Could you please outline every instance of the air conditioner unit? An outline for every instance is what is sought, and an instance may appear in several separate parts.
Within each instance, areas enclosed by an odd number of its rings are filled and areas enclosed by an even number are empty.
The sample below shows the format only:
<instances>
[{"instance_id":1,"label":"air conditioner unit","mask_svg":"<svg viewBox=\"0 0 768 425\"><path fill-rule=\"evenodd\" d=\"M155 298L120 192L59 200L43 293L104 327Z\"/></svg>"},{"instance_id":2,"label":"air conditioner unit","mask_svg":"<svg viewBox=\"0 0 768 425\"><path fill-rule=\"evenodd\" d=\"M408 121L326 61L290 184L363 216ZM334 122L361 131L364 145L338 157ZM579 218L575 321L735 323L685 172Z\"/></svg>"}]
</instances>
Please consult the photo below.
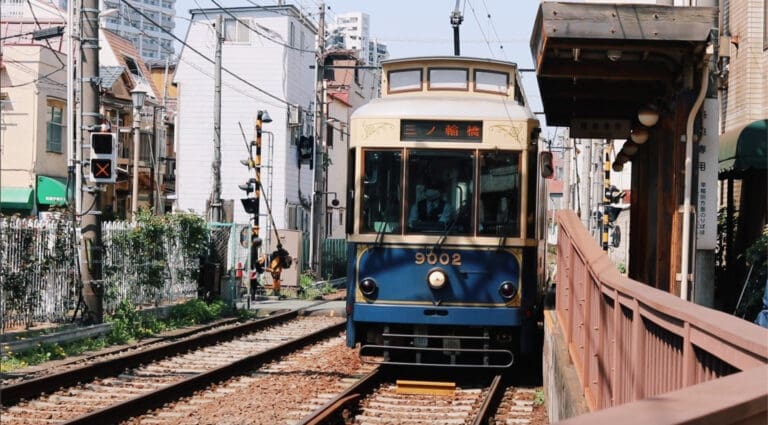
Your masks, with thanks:
<instances>
[{"instance_id":1,"label":"air conditioner unit","mask_svg":"<svg viewBox=\"0 0 768 425\"><path fill-rule=\"evenodd\" d=\"M298 105L289 105L289 126L301 126L303 123L303 113L302 108Z\"/></svg>"}]
</instances>

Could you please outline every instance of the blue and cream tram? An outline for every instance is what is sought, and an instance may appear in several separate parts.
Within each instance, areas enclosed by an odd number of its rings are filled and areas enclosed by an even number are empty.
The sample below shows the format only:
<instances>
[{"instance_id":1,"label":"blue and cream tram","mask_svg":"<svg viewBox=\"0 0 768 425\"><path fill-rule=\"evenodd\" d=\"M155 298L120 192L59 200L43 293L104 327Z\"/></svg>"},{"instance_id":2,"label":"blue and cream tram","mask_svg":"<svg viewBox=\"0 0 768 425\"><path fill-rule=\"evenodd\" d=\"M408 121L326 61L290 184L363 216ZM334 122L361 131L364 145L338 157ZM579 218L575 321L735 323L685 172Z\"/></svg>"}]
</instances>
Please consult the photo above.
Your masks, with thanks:
<instances>
[{"instance_id":1,"label":"blue and cream tram","mask_svg":"<svg viewBox=\"0 0 768 425\"><path fill-rule=\"evenodd\" d=\"M512 365L515 353L526 346L536 324L542 286L543 212L540 199L537 146L539 124L526 102L516 63L463 57L418 57L383 62L381 97L359 108L352 116L348 174L348 224L347 341L350 348L360 344L361 354L378 356L383 363L505 367Z\"/></svg>"}]
</instances>

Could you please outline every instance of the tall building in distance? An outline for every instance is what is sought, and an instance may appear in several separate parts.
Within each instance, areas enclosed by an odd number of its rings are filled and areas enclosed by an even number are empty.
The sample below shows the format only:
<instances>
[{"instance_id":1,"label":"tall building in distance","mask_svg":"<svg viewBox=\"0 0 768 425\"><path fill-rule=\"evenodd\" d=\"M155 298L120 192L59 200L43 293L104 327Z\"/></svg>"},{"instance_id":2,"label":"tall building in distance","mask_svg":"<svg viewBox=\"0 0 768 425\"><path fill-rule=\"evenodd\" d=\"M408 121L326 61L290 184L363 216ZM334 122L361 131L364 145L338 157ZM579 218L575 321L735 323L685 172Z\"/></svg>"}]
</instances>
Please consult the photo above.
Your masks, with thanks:
<instances>
[{"instance_id":1,"label":"tall building in distance","mask_svg":"<svg viewBox=\"0 0 768 425\"><path fill-rule=\"evenodd\" d=\"M173 39L170 33L174 32L176 12L175 8L176 0L102 0L101 10L104 15L101 20L103 27L131 41L137 49L144 60L148 62L162 61L169 57L174 57L174 50ZM126 1L146 15L149 19L145 18L122 3Z\"/></svg>"},{"instance_id":2,"label":"tall building in distance","mask_svg":"<svg viewBox=\"0 0 768 425\"><path fill-rule=\"evenodd\" d=\"M337 15L334 22L329 25L329 35L326 41L326 48L333 49L353 50L357 52L358 58L364 65L373 66L379 66L381 61L387 59L389 55L386 45L370 38L370 20L369 15L361 12L352 12L338 15Z\"/></svg>"}]
</instances>

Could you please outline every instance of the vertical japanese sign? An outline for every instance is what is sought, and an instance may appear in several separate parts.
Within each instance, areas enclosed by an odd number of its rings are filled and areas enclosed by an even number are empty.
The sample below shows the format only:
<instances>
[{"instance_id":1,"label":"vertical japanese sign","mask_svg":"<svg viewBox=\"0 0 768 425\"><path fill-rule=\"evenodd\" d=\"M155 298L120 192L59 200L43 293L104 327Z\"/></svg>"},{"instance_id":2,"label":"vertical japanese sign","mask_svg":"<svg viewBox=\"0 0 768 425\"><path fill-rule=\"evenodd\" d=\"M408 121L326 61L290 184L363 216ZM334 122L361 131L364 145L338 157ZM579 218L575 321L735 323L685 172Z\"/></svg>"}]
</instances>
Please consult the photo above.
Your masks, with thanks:
<instances>
[{"instance_id":1,"label":"vertical japanese sign","mask_svg":"<svg viewBox=\"0 0 768 425\"><path fill-rule=\"evenodd\" d=\"M717 197L719 138L718 123L719 119L717 99L706 98L702 110L702 135L699 141L697 201L696 224L697 249L711 250L716 248L717 228Z\"/></svg>"}]
</instances>

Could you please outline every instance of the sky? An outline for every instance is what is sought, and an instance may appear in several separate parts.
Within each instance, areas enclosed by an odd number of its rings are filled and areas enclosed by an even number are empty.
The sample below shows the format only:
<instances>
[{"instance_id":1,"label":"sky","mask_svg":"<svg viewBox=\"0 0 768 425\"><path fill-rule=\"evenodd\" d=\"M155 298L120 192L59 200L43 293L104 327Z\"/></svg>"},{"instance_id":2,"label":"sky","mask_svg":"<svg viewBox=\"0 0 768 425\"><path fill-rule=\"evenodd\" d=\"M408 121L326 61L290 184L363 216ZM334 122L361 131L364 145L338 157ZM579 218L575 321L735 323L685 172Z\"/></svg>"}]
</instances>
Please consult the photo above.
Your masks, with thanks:
<instances>
[{"instance_id":1,"label":"sky","mask_svg":"<svg viewBox=\"0 0 768 425\"><path fill-rule=\"evenodd\" d=\"M326 21L332 21L335 16L349 12L364 12L370 16L370 36L386 44L392 58L433 55L453 55L453 29L450 23L450 16L456 5L457 0L326 0ZM460 27L461 55L509 61L517 63L520 69L533 69L533 63L529 42L540 0L459 0L459 7L464 18ZM176 5L177 20L176 35L183 39L187 28L190 9L217 7L211 0L177 0ZM543 111L534 73L523 71L524 89L534 112ZM295 5L317 23L319 0L285 0L284 3ZM226 7L261 5L275 5L275 0L215 0ZM544 126L544 115L537 115Z\"/></svg>"}]
</instances>

